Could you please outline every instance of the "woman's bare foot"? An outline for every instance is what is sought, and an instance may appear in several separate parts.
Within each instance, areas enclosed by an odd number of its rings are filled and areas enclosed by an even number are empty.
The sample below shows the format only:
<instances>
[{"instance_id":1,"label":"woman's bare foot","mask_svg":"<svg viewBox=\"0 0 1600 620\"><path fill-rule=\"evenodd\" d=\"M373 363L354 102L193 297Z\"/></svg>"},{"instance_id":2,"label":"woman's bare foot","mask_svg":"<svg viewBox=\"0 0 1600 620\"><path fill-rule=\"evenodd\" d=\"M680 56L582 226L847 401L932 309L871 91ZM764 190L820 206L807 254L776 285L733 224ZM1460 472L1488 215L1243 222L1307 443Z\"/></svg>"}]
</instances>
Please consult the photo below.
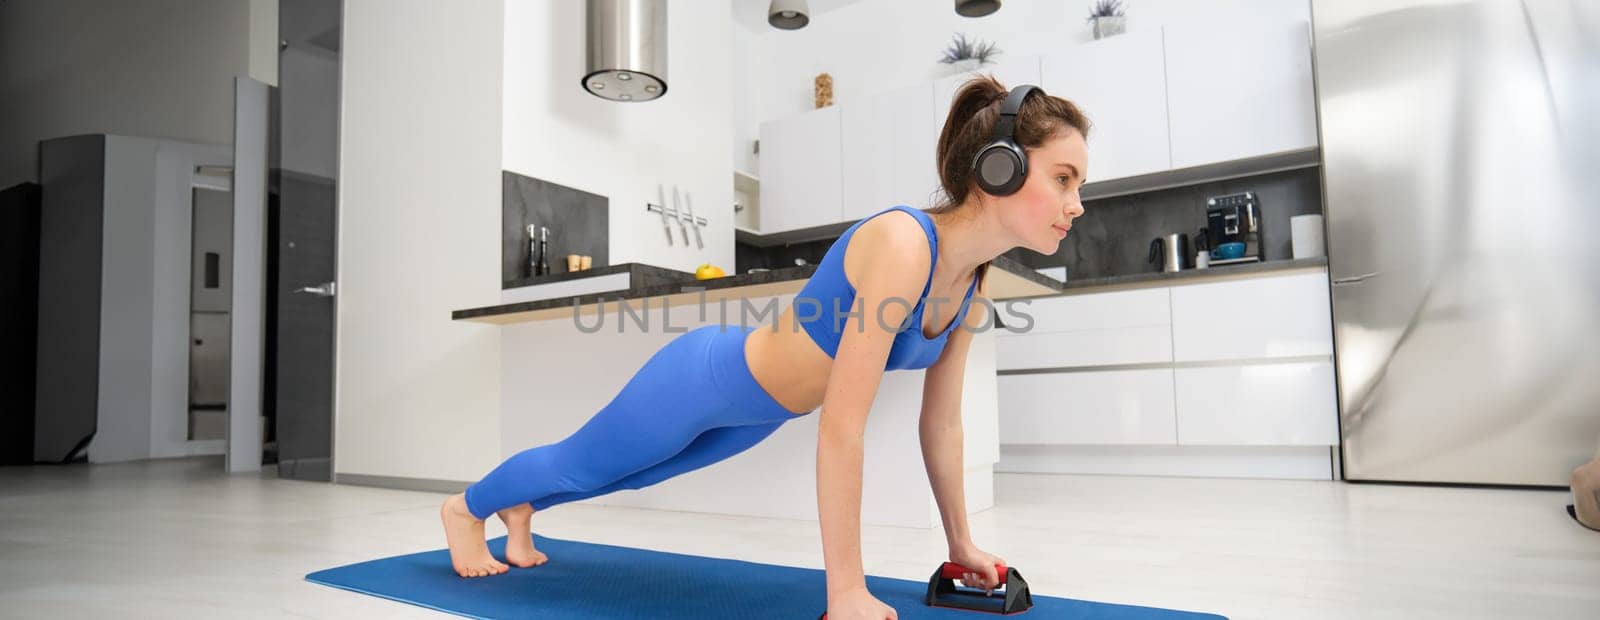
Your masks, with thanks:
<instances>
[{"instance_id":1,"label":"woman's bare foot","mask_svg":"<svg viewBox=\"0 0 1600 620\"><path fill-rule=\"evenodd\" d=\"M531 518L534 512L530 504L526 503L500 511L496 514L504 523L507 529L506 558L513 565L523 568L541 565L547 561L547 555L535 549L531 535Z\"/></svg>"},{"instance_id":2,"label":"woman's bare foot","mask_svg":"<svg viewBox=\"0 0 1600 620\"><path fill-rule=\"evenodd\" d=\"M462 577L476 577L500 574L510 570L507 565L496 560L486 546L484 521L476 519L467 508L463 494L457 494L448 498L441 507L441 516L454 569Z\"/></svg>"}]
</instances>

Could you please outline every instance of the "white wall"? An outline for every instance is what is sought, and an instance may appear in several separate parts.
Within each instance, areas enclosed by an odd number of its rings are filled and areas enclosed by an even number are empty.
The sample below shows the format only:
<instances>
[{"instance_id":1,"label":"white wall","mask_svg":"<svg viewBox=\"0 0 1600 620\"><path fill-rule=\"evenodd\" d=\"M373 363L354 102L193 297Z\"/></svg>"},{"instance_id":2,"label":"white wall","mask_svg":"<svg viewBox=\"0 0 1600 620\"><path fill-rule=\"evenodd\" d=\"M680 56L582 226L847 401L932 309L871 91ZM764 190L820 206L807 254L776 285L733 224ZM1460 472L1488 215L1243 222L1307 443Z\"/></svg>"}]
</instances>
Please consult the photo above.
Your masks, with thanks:
<instances>
[{"instance_id":1,"label":"white wall","mask_svg":"<svg viewBox=\"0 0 1600 620\"><path fill-rule=\"evenodd\" d=\"M584 2L514 2L506 4L504 168L510 171L609 197L609 262L641 262L688 271L707 261L732 271L734 264L732 158L727 146L732 138L733 21L729 2L669 2L667 93L655 101L623 104L589 95L579 84L585 70L586 19ZM668 245L658 214L645 211L645 202L658 203L657 184L664 185L669 206L673 184L692 195L696 215L709 221L701 231L704 248L684 243L675 223L672 244ZM497 245L498 228L484 229L481 243Z\"/></svg>"},{"instance_id":2,"label":"white wall","mask_svg":"<svg viewBox=\"0 0 1600 620\"><path fill-rule=\"evenodd\" d=\"M814 108L813 79L825 71L832 76L835 104L844 104L870 94L945 76L949 67L937 62L957 31L996 44L1002 52L996 60L1040 54L1093 40L1091 26L1084 21L1093 0L1006 2L998 12L980 19L960 17L947 0L864 0L814 16L808 26L795 32L766 28L749 38L736 37L735 42L751 47L734 49L735 58L747 58L739 81L749 89L748 111L736 113L735 145L747 144L758 136L760 123ZM1235 16L1271 20L1309 19L1309 0L1137 0L1128 7L1127 30L1132 32L1157 28L1170 23L1223 19ZM1052 93L1070 98L1072 93Z\"/></svg>"},{"instance_id":3,"label":"white wall","mask_svg":"<svg viewBox=\"0 0 1600 620\"><path fill-rule=\"evenodd\" d=\"M267 61L250 62L250 46L275 48L275 38L252 37L252 19L276 22L275 3L250 0L105 2L93 0L53 0L46 2L0 2L0 99L6 110L0 117L0 188L37 179L37 142L43 139L91 133L109 133L224 145L232 142L234 76L251 74L252 65L267 70Z\"/></svg>"},{"instance_id":4,"label":"white wall","mask_svg":"<svg viewBox=\"0 0 1600 620\"><path fill-rule=\"evenodd\" d=\"M733 110L733 136L732 155L735 168L752 176L759 176L759 162L753 148L753 143L758 134L759 122L751 117L754 108L751 102L755 97L753 80L755 76L751 52L756 44L756 34L744 27L734 27L733 31L731 79L733 84L731 89Z\"/></svg>"},{"instance_id":5,"label":"white wall","mask_svg":"<svg viewBox=\"0 0 1600 620\"><path fill-rule=\"evenodd\" d=\"M450 310L497 303L499 292L503 1L347 0L344 19L341 131L336 403L334 461L335 473L474 481L499 462L499 328L450 320Z\"/></svg>"},{"instance_id":6,"label":"white wall","mask_svg":"<svg viewBox=\"0 0 1600 620\"><path fill-rule=\"evenodd\" d=\"M583 92L585 19L583 2L476 2L461 4L351 0L345 6L341 118L338 352L335 472L347 474L461 481L476 480L500 462L500 327L450 320L450 310L499 303L500 170L504 169L609 197L611 262L637 261L688 270L706 261L733 268L732 156L725 147L731 139L732 20L728 3L672 3L669 8L669 92L656 102L615 104ZM702 249L684 245L677 232L668 247L658 215L645 212L645 202L658 203L658 183L670 194L674 184L693 196L696 214L709 220Z\"/></svg>"}]
</instances>

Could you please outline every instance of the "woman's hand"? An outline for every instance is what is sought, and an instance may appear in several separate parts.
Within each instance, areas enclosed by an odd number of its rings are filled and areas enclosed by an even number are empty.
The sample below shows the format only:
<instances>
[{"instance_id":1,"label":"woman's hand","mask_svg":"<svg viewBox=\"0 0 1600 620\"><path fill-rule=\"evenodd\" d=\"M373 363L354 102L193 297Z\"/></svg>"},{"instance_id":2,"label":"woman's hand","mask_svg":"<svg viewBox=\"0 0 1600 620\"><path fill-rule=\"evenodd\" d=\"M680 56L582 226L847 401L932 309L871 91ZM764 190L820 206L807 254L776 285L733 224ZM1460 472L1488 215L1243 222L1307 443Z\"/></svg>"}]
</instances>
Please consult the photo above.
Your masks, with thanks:
<instances>
[{"instance_id":1,"label":"woman's hand","mask_svg":"<svg viewBox=\"0 0 1600 620\"><path fill-rule=\"evenodd\" d=\"M829 597L826 616L827 620L898 620L897 612L891 607L876 599L864 586L851 589Z\"/></svg>"},{"instance_id":2,"label":"woman's hand","mask_svg":"<svg viewBox=\"0 0 1600 620\"><path fill-rule=\"evenodd\" d=\"M988 592L992 592L999 584L1000 577L996 566L1005 564L1004 560L997 556L981 550L970 542L952 549L949 557L951 562L958 564L972 571L982 571L968 573L962 579L963 584L972 587L984 588Z\"/></svg>"}]
</instances>

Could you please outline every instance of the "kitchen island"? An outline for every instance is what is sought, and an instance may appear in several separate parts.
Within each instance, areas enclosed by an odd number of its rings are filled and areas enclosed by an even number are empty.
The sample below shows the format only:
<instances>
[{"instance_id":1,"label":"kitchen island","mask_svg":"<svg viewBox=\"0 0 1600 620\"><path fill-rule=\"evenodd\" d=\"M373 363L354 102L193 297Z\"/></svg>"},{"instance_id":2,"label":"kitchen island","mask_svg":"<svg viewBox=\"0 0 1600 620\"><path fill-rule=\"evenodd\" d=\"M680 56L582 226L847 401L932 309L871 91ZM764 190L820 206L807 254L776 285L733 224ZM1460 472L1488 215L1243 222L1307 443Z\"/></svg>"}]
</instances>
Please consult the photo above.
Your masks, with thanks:
<instances>
[{"instance_id":1,"label":"kitchen island","mask_svg":"<svg viewBox=\"0 0 1600 620\"><path fill-rule=\"evenodd\" d=\"M453 311L455 321L499 324L501 343L501 457L566 438L613 398L650 356L675 337L704 324L770 328L817 267L810 265L696 281L691 274L636 264L623 264L581 272L540 277L504 291L501 305ZM725 461L643 489L623 491L585 501L598 504L754 516L816 520L815 454L818 414L796 418L758 445ZM923 370L905 370L884 374L866 427L862 509L862 524L933 528L941 522L923 465L918 432ZM966 507L971 514L993 506L993 467L1000 457L994 329L974 332L962 388ZM1002 256L990 267L990 300L1061 292L1063 284ZM673 415L672 402L663 402L660 415Z\"/></svg>"}]
</instances>

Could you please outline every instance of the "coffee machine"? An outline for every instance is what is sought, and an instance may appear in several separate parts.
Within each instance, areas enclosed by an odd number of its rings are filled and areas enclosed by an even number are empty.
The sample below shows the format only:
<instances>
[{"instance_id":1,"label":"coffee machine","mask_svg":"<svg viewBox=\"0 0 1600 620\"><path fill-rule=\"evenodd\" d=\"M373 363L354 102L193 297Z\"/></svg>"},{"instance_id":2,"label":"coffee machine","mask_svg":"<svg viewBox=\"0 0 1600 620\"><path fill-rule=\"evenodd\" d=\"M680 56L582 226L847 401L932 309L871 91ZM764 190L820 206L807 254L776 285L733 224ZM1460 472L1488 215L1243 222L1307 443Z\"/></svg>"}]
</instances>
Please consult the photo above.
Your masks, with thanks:
<instances>
[{"instance_id":1,"label":"coffee machine","mask_svg":"<svg viewBox=\"0 0 1600 620\"><path fill-rule=\"evenodd\" d=\"M1263 260L1262 225L1257 199L1253 191L1207 198L1207 240L1210 250L1210 265L1214 266L1240 263L1257 262Z\"/></svg>"}]
</instances>

